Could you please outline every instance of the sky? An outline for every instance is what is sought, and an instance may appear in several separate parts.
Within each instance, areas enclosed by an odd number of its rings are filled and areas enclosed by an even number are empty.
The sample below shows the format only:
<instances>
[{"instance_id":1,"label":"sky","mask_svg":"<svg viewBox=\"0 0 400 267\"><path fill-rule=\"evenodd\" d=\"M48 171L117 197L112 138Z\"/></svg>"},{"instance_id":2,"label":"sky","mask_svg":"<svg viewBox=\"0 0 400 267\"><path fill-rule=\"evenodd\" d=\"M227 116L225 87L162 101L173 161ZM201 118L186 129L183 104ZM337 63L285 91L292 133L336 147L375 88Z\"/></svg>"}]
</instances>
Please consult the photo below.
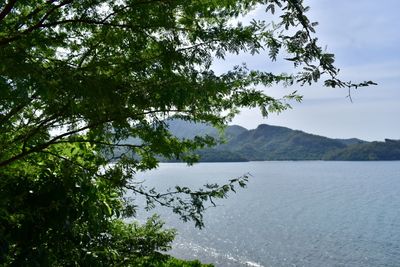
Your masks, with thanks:
<instances>
[{"instance_id":1,"label":"sky","mask_svg":"<svg viewBox=\"0 0 400 267\"><path fill-rule=\"evenodd\" d=\"M262 117L258 109L250 110L244 110L230 123L243 126L249 129L255 128L261 123L283 126L311 133L334 138L358 138L370 141L381 141L387 138L400 140L400 21L397 14L400 9L400 0L385 0L381 1L371 0L306 0L305 4L310 6L311 10L307 14L310 20L320 22L316 29L320 44L330 52L335 54L336 66L341 69L340 78L345 81L360 82L371 79L379 85L351 91L353 103L347 97L347 89L333 89L324 87L320 84L302 87L296 86L286 89L276 86L264 89L268 94L278 97L297 89L303 96L303 101L298 104L293 102L293 108L278 114L272 114L267 118ZM248 66L265 70L293 70L288 63L280 61L274 65L264 55L252 56L246 54L225 59L223 63L217 63L216 68L224 68L246 62ZM263 10L256 10L250 15L258 18L265 16Z\"/></svg>"}]
</instances>

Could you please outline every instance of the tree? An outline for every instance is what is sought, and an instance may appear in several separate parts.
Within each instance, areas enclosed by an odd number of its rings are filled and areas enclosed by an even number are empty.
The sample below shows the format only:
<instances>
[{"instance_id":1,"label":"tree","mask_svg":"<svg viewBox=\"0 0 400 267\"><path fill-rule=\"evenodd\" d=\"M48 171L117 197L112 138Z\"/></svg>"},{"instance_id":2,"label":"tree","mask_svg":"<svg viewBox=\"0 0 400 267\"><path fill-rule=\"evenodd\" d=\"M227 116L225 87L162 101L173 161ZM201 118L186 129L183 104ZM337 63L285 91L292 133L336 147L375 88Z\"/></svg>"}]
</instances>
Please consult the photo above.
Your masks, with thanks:
<instances>
[{"instance_id":1,"label":"tree","mask_svg":"<svg viewBox=\"0 0 400 267\"><path fill-rule=\"evenodd\" d=\"M213 198L222 198L237 185L244 186L248 177L239 177L222 186L208 185L197 191L178 187L163 194L134 183L135 172L156 168L159 156L171 159L179 158L189 163L196 162L197 156L191 150L215 144L215 140L209 137L196 137L191 140L182 140L170 135L165 119L175 117L196 122L206 122L222 128L242 107L259 107L265 116L270 112L279 112L289 107L289 100L302 100L295 92L280 99L274 99L254 87L274 84L291 85L295 83L310 84L325 76L325 86L354 88L368 85L373 82L357 84L343 82L337 78L338 70L334 65L334 55L321 50L314 35L315 22L311 22L305 15L307 8L298 0L227 0L223 1L205 0L80 0L28 0L24 1L8 0L0 3L0 262L11 266L120 265L159 264L174 260L160 253L167 250L174 236L173 232L162 229L158 219L153 218L144 226L123 223L123 217L134 215L135 204L123 198L127 190L146 196L149 207L158 204L170 207L185 220L194 220L197 226L202 227L202 213L207 202L213 204ZM296 67L291 74L278 74L249 69L244 64L222 74L213 73L212 67L213 59L223 59L227 54L256 53L267 50L271 61L275 61L281 50ZM246 26L236 21L261 5L267 15L276 12L281 16L275 24L254 20ZM125 141L129 136L141 141L134 144Z\"/></svg>"}]
</instances>

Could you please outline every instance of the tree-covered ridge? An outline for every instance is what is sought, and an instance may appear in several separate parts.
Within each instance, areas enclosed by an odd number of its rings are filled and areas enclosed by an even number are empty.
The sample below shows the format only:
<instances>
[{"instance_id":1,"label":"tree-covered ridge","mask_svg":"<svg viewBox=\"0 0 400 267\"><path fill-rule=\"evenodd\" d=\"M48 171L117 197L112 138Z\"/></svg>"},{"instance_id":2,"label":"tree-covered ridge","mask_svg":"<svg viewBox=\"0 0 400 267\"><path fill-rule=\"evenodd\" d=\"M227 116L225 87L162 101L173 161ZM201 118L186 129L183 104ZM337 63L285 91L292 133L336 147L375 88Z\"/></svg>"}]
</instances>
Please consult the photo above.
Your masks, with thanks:
<instances>
[{"instance_id":1,"label":"tree-covered ridge","mask_svg":"<svg viewBox=\"0 0 400 267\"><path fill-rule=\"evenodd\" d=\"M203 226L202 215L207 205L213 205L213 198L223 198L237 186L244 186L248 177L233 178L224 185L207 185L198 190L177 187L167 192L156 192L135 181L136 172L156 168L160 158L180 159L190 164L199 159L192 151L217 143L212 137L180 140L169 132L165 119L174 116L188 121L208 123L221 129L242 107L258 107L263 115L288 109L291 100L301 101L301 97L295 92L277 99L267 95L259 88L273 84L285 86L311 84L323 79L325 86L355 88L373 83L352 84L338 79L333 55L321 48L314 33L316 24L305 15L308 9L300 0L122 0L118 1L104 0L7 0L0 3L0 264L10 266L150 266L147 260L160 264L166 260L162 253L169 249L173 236L170 231L161 229L160 223L152 220L144 226L125 223L124 218L134 216L136 208L134 200L124 198L127 192L146 196L148 209L157 204L171 208L185 221L192 220L199 227ZM293 64L293 69L281 74L247 68L245 63L217 75L211 65L216 58L223 60L227 54L256 53L267 52L266 63L277 60L280 52ZM238 20L256 8L264 10L265 20L255 20L245 25ZM279 16L273 24L270 19L275 11ZM141 143L123 143L128 137ZM123 148L124 153L113 153Z\"/></svg>"},{"instance_id":2,"label":"tree-covered ridge","mask_svg":"<svg viewBox=\"0 0 400 267\"><path fill-rule=\"evenodd\" d=\"M205 124L195 124L179 120L172 120L167 123L169 123L171 132L182 138L192 138L197 135L205 135L209 134L220 139L222 143L212 148L207 148L197 151L200 157L200 161L207 162L223 162L261 160L400 160L400 153L399 149L400 141L392 140L387 140L384 142L368 142L356 138L346 139L333 139L283 127L269 125L263 124L252 130L248 130L239 126L226 126L224 133L218 133L217 129Z\"/></svg>"},{"instance_id":3,"label":"tree-covered ridge","mask_svg":"<svg viewBox=\"0 0 400 267\"><path fill-rule=\"evenodd\" d=\"M350 145L344 149L337 151L333 151L325 155L324 160L354 160L358 161L379 160L400 160L400 140L395 140L385 139L384 143L375 141L374 142L354 144Z\"/></svg>"},{"instance_id":4,"label":"tree-covered ridge","mask_svg":"<svg viewBox=\"0 0 400 267\"><path fill-rule=\"evenodd\" d=\"M241 135L227 143L226 146L232 145L234 151L235 151L244 153L249 160L299 160L320 159L326 151L345 147L343 144L324 137L312 135L299 131L294 131L287 128L267 125L260 125L255 129Z\"/></svg>"}]
</instances>

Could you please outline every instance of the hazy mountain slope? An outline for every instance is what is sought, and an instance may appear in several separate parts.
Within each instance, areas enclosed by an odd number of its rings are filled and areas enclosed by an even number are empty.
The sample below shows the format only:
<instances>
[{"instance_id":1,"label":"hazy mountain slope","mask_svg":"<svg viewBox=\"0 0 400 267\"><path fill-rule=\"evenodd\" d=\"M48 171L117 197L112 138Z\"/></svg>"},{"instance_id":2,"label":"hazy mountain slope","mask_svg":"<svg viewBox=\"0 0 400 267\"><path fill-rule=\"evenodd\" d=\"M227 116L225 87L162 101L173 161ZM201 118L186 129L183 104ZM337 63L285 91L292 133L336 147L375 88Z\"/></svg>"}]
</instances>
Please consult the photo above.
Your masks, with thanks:
<instances>
[{"instance_id":1,"label":"hazy mountain slope","mask_svg":"<svg viewBox=\"0 0 400 267\"><path fill-rule=\"evenodd\" d=\"M243 127L235 125L233 126L227 126L223 134L213 127L207 124L203 123L196 123L175 119L167 121L170 132L175 136L179 138L186 138L191 139L197 136L202 136L209 135L221 141L224 140L230 140L234 138L244 132L247 132L247 129ZM249 161L239 153L232 151L229 149L222 149L217 146L217 147L198 150L197 153L201 156L201 161L206 162L232 162Z\"/></svg>"},{"instance_id":2,"label":"hazy mountain slope","mask_svg":"<svg viewBox=\"0 0 400 267\"><path fill-rule=\"evenodd\" d=\"M190 139L197 135L198 136L202 136L209 135L215 137L219 136L218 135L218 130L213 127L210 125L203 123L196 123L177 119L167 120L168 127L171 133L173 133L176 137L183 138L188 138Z\"/></svg>"}]
</instances>

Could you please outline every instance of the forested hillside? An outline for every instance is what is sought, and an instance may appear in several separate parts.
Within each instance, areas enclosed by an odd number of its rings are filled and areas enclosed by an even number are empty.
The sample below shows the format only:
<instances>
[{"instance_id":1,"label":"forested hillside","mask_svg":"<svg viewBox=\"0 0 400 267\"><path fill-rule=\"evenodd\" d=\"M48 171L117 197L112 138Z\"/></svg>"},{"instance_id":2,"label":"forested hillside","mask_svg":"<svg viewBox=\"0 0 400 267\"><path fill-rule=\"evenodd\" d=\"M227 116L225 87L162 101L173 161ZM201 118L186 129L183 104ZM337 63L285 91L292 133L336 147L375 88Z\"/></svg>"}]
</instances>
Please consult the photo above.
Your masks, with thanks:
<instances>
[{"instance_id":1,"label":"forested hillside","mask_svg":"<svg viewBox=\"0 0 400 267\"><path fill-rule=\"evenodd\" d=\"M212 162L225 161L280 160L400 160L400 141L392 140L387 140L384 142L369 142L355 138L347 139L333 139L283 127L263 124L259 125L256 129L248 130L240 126L235 125L226 127L225 131L221 133L216 129L209 125L205 124L197 124L180 120L168 120L169 129L174 135L180 138L192 138L197 135L202 136L209 135L221 141L221 143L215 147L203 149L197 151L200 156L200 161Z\"/></svg>"}]
</instances>

